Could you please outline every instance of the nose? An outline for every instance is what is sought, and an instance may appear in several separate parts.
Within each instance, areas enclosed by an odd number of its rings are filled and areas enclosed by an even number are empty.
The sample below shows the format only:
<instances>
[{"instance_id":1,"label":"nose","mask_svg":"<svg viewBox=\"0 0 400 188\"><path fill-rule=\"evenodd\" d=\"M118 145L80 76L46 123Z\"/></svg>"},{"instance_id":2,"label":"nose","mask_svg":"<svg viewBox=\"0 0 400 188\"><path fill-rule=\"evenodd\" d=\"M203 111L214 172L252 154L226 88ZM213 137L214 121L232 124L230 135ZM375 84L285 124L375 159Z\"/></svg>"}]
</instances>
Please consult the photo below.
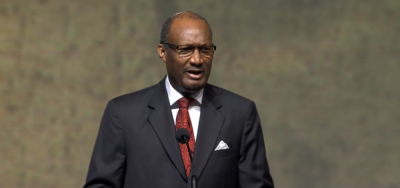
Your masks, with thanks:
<instances>
[{"instance_id":1,"label":"nose","mask_svg":"<svg viewBox=\"0 0 400 188\"><path fill-rule=\"evenodd\" d=\"M203 64L203 60L199 51L196 47L191 57L190 62L191 65L194 66L198 67L202 65Z\"/></svg>"}]
</instances>

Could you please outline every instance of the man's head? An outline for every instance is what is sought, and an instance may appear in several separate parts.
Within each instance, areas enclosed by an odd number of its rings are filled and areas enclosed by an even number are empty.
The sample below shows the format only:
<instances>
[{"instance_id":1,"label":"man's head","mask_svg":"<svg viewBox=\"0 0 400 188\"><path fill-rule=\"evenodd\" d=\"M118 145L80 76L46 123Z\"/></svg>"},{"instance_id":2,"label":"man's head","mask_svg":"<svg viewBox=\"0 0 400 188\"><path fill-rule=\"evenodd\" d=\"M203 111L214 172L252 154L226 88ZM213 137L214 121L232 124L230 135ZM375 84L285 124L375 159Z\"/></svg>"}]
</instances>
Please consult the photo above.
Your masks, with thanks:
<instances>
[{"instance_id":1,"label":"man's head","mask_svg":"<svg viewBox=\"0 0 400 188\"><path fill-rule=\"evenodd\" d=\"M176 90L184 95L189 95L198 91L204 87L210 75L214 51L216 47L212 44L212 32L206 20L196 13L190 12L180 12L168 18L163 25L160 38L160 43L158 46L158 53L160 58L165 62L169 79L171 84Z\"/></svg>"}]
</instances>

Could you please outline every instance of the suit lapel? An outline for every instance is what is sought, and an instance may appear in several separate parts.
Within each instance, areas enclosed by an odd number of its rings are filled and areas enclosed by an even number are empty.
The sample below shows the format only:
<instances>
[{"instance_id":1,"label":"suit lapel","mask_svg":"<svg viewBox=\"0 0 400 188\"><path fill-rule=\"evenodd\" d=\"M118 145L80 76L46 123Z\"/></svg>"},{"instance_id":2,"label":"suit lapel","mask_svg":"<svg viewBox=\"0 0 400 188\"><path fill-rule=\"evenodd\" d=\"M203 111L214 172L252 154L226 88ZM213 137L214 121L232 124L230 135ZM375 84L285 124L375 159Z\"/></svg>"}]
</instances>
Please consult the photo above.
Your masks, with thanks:
<instances>
[{"instance_id":1,"label":"suit lapel","mask_svg":"<svg viewBox=\"0 0 400 188\"><path fill-rule=\"evenodd\" d=\"M218 98L214 92L212 86L207 85L204 89L203 101L202 102L200 119L195 148L194 157L195 169L197 177L201 177L200 176L207 162L209 157L213 151L217 141L218 136L224 121L224 117L219 113L218 109L222 106Z\"/></svg>"},{"instance_id":2,"label":"suit lapel","mask_svg":"<svg viewBox=\"0 0 400 188\"><path fill-rule=\"evenodd\" d=\"M180 153L179 145L175 137L175 127L173 121L170 105L168 101L168 95L166 91L165 84L165 77L160 83L155 86L154 93L148 105L149 107L153 109L153 112L149 115L148 120L156 133L167 153L175 166L180 173L183 178L187 181L187 178L185 172L184 167Z\"/></svg>"}]
</instances>

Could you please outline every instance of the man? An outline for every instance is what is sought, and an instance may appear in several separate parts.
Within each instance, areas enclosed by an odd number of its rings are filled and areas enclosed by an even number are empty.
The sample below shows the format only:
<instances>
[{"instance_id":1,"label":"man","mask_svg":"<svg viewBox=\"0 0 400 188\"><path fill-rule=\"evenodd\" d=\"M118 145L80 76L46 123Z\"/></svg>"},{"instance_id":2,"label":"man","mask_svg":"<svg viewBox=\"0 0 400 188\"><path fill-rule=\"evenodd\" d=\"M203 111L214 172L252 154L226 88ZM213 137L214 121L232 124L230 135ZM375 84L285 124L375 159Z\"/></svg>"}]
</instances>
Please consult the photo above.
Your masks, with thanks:
<instances>
[{"instance_id":1,"label":"man","mask_svg":"<svg viewBox=\"0 0 400 188\"><path fill-rule=\"evenodd\" d=\"M85 187L96 188L187 188L191 186L190 182L193 172L198 177L197 188L273 188L273 181L270 175L264 147L264 142L258 113L254 102L223 89L206 83L210 74L213 55L216 49L212 41L212 32L206 20L197 14L190 12L180 12L167 19L162 28L161 39L158 49L159 57L164 61L167 71L167 76L158 84L142 90L115 98L108 103L103 116L91 160ZM175 137L176 131L179 127L188 130L190 137L190 152L185 145L178 142ZM193 154L193 169L190 160L189 152Z\"/></svg>"}]
</instances>

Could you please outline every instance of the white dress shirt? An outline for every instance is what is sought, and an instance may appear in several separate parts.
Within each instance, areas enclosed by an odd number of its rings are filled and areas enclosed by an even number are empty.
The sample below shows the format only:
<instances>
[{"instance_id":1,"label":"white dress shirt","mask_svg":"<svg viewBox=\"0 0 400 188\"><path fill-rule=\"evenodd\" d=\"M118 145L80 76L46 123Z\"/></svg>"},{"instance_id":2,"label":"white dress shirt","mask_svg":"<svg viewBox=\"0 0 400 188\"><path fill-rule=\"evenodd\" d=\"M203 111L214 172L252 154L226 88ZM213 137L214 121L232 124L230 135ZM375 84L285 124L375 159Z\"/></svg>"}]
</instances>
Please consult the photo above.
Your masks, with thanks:
<instances>
[{"instance_id":1,"label":"white dress shirt","mask_svg":"<svg viewBox=\"0 0 400 188\"><path fill-rule=\"evenodd\" d=\"M190 97L194 98L196 100L189 106L188 110L190 117L193 129L194 136L196 141L198 128L200 117L200 112L203 95L203 89L200 90L200 91L196 93L191 95ZM176 119L179 108L178 100L183 97L183 95L175 90L170 83L169 80L168 75L165 82L165 83L168 96L171 107L172 114L173 116L174 124L176 124Z\"/></svg>"}]
</instances>

